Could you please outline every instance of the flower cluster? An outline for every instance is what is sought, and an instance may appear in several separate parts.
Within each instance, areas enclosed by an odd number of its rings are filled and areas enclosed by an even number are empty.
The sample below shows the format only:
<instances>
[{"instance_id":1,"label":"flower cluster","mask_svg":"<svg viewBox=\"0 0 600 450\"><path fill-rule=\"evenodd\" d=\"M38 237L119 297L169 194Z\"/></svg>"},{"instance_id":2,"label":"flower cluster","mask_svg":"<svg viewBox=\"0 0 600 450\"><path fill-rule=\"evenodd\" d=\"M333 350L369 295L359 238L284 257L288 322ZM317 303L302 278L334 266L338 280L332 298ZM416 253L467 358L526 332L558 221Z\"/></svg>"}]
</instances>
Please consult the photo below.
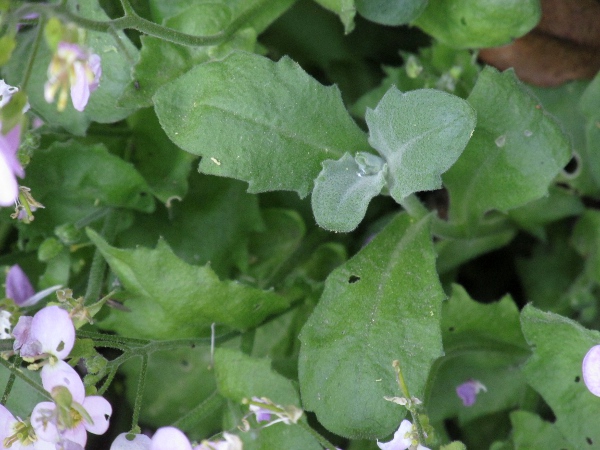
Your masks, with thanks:
<instances>
[{"instance_id":1,"label":"flower cluster","mask_svg":"<svg viewBox=\"0 0 600 450\"><path fill-rule=\"evenodd\" d=\"M48 80L44 87L44 99L49 103L53 102L57 92L59 91L57 108L60 112L66 108L69 89L74 108L79 111L83 111L88 102L91 92L97 89L102 72L101 67L101 59L99 55L90 53L84 48L74 43L68 42L59 42L57 49L48 68Z\"/></svg>"},{"instance_id":2,"label":"flower cluster","mask_svg":"<svg viewBox=\"0 0 600 450\"><path fill-rule=\"evenodd\" d=\"M31 363L30 368L41 368L41 378L43 387L48 393L52 401L44 401L37 404L28 419L24 420L17 418L5 407L0 405L0 441L2 448L11 449L58 450L73 449L84 449L87 441L87 433L102 434L108 429L109 421L112 411L111 405L102 396L86 396L84 384L76 371L63 360L68 357L75 341L75 328L69 313L61 307L55 305L44 307L33 316L21 316L12 332L14 339L13 350L26 361ZM17 303L26 303L36 296L27 279L17 265L12 267L7 278L7 294Z\"/></svg>"},{"instance_id":3,"label":"flower cluster","mask_svg":"<svg viewBox=\"0 0 600 450\"><path fill-rule=\"evenodd\" d=\"M158 429L152 438L142 435L132 435L125 433L120 434L111 445L110 450L242 450L243 446L242 442L238 436L228 433L223 433L223 440L213 441L202 441L199 445L193 446L183 432L174 427L163 427Z\"/></svg>"}]
</instances>

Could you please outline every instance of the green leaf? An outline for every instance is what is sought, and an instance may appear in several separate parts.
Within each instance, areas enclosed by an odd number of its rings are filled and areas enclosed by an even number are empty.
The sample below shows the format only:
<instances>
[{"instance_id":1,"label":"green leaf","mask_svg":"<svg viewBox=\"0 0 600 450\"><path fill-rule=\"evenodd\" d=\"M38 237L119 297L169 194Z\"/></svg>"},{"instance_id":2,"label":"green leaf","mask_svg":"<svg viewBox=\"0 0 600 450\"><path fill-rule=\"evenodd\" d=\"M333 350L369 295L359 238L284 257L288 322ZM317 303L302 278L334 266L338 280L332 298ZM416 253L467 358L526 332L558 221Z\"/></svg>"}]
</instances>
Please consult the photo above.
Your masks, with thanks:
<instances>
[{"instance_id":1,"label":"green leaf","mask_svg":"<svg viewBox=\"0 0 600 450\"><path fill-rule=\"evenodd\" d=\"M316 221L321 227L338 232L349 232L355 229L363 219L370 201L374 197L378 195L386 184L385 176L387 171L387 164L380 158L374 155L362 152L353 157L347 153L340 159L336 161L328 160L323 162L323 169L315 181L311 202Z\"/></svg>"},{"instance_id":2,"label":"green leaf","mask_svg":"<svg viewBox=\"0 0 600 450\"><path fill-rule=\"evenodd\" d=\"M596 280L600 284L600 212L595 210L586 210L577 223L573 232L572 241L574 247L580 255L585 258L585 269L592 279Z\"/></svg>"},{"instance_id":3,"label":"green leaf","mask_svg":"<svg viewBox=\"0 0 600 450\"><path fill-rule=\"evenodd\" d=\"M154 195L163 203L167 203L177 198L181 199L186 195L188 188L188 177L191 170L194 157L186 152L182 151L171 142L160 127L157 117L152 109L144 109L127 118L133 130L133 151L130 159L140 173L147 181Z\"/></svg>"},{"instance_id":4,"label":"green leaf","mask_svg":"<svg viewBox=\"0 0 600 450\"><path fill-rule=\"evenodd\" d=\"M140 412L140 420L150 426L159 427L177 420L207 399L215 392L216 388L214 373L211 367L211 346L197 345L194 349L182 348L155 352L151 354L148 360L148 369L145 375L145 387L141 401L144 406ZM134 406L139 382L141 359L133 359L120 367L125 377L126 396L130 404ZM221 418L219 412L222 407L222 402L213 415L206 417L193 432L202 437L209 435L215 428L220 426Z\"/></svg>"},{"instance_id":5,"label":"green leaf","mask_svg":"<svg viewBox=\"0 0 600 450\"><path fill-rule=\"evenodd\" d=\"M118 244L122 247L134 247L138 245L153 247L160 238L164 238L177 256L190 264L200 265L209 264L219 277L228 278L241 269L246 270L249 263L248 246L251 239L251 234L263 230L264 226L259 208L257 196L246 193L244 184L238 181L193 173L189 180L189 192L183 200L172 199L168 207L159 206L153 215L136 214L132 226L127 230L119 235Z\"/></svg>"},{"instance_id":6,"label":"green leaf","mask_svg":"<svg viewBox=\"0 0 600 450\"><path fill-rule=\"evenodd\" d=\"M380 24L394 26L406 24L412 21L420 15L426 7L428 0L405 0L401 1L391 0L356 0L356 7L359 13L364 17L369 20Z\"/></svg>"},{"instance_id":7,"label":"green leaf","mask_svg":"<svg viewBox=\"0 0 600 450\"><path fill-rule=\"evenodd\" d=\"M134 250L124 250L109 246L98 234L88 228L88 235L100 251L125 288L126 305L132 312L112 310L108 318L102 322L102 326L128 336L157 339L171 339L209 335L211 323L222 324L238 330L244 330L258 325L268 316L285 309L288 305L287 301L273 292L265 292L231 281L220 281L216 275L208 266L200 267L189 265L177 257L163 240L159 241L156 249L139 248Z\"/></svg>"},{"instance_id":8,"label":"green leaf","mask_svg":"<svg viewBox=\"0 0 600 450\"><path fill-rule=\"evenodd\" d=\"M399 390L392 362L399 359L411 396L422 398L427 377L432 362L441 355L441 335L439 327L441 302L444 297L435 269L435 257L430 236L428 219L416 222L405 214L400 214L380 233L352 259L332 272L326 282L325 290L318 305L304 327L300 336L299 380L305 408L315 412L321 424L331 431L345 437L374 439L384 437L395 431L406 410L384 400L384 396L402 395Z\"/></svg>"},{"instance_id":9,"label":"green leaf","mask_svg":"<svg viewBox=\"0 0 600 450\"><path fill-rule=\"evenodd\" d=\"M596 188L594 194L598 197L600 186L600 159L598 155L597 144L600 137L600 114L598 110L600 103L600 75L597 75L582 94L579 105L579 109L586 119L585 126L585 132L586 144L584 148L578 149L584 164L589 172Z\"/></svg>"},{"instance_id":10,"label":"green leaf","mask_svg":"<svg viewBox=\"0 0 600 450\"><path fill-rule=\"evenodd\" d=\"M550 186L548 195L532 202L524 206L509 211L508 216L523 229L542 240L546 239L546 233L545 226L552 222L558 221L567 217L578 215L584 211L584 206L582 200L571 191L557 186Z\"/></svg>"},{"instance_id":11,"label":"green leaf","mask_svg":"<svg viewBox=\"0 0 600 450\"><path fill-rule=\"evenodd\" d=\"M453 221L473 224L487 211L496 209L504 212L523 205L547 194L549 185L570 159L571 153L570 145L557 123L544 112L535 99L528 95L512 71L501 73L487 66L482 72L468 100L477 112L477 126L472 138L460 158L442 178L450 194L450 216Z\"/></svg>"},{"instance_id":12,"label":"green leaf","mask_svg":"<svg viewBox=\"0 0 600 450\"><path fill-rule=\"evenodd\" d=\"M384 158L388 164L388 185L391 196L398 202L414 192L441 188L441 175L456 161L465 147L475 127L475 111L466 101L445 92L434 90L419 90L402 93L392 86L374 110L367 110L366 119L369 129L369 142Z\"/></svg>"},{"instance_id":13,"label":"green leaf","mask_svg":"<svg viewBox=\"0 0 600 450\"><path fill-rule=\"evenodd\" d=\"M519 402L526 388L524 377L515 369L529 354L527 346L520 328L519 311L513 300L508 295L496 303L481 304L471 299L465 290L460 285L453 285L451 298L443 304L442 323L443 342L445 355L437 361L432 371L426 402L430 419L434 423L455 416L463 423L512 407ZM480 392L474 404L469 407L464 407L456 392L456 387L471 379L479 381L487 388L487 392Z\"/></svg>"},{"instance_id":14,"label":"green leaf","mask_svg":"<svg viewBox=\"0 0 600 450\"><path fill-rule=\"evenodd\" d=\"M223 396L237 402L254 397L266 397L274 403L283 407L290 405L300 408L300 400L297 390L291 381L272 370L269 360L265 359L252 358L237 350L222 348L218 348L215 353L214 361L215 365L215 374L219 391ZM297 425L276 424L256 432L241 435L245 442L244 448L266 450L274 448L281 448L319 450L323 449L318 442L309 432Z\"/></svg>"},{"instance_id":15,"label":"green leaf","mask_svg":"<svg viewBox=\"0 0 600 450\"><path fill-rule=\"evenodd\" d=\"M22 417L26 417L30 415L33 409L40 401L49 401L30 386L19 377L16 377L11 393L5 406L7 407L14 416ZM22 375L33 381L42 387L41 379L39 373L26 370L21 370ZM3 366L0 366L0 385L3 391L9 379L10 371Z\"/></svg>"},{"instance_id":16,"label":"green leaf","mask_svg":"<svg viewBox=\"0 0 600 450\"><path fill-rule=\"evenodd\" d=\"M539 416L531 412L518 410L511 413L510 418L513 429L512 437L515 445L515 450L544 449L569 449L569 444L557 428L555 424L542 420Z\"/></svg>"},{"instance_id":17,"label":"green leaf","mask_svg":"<svg viewBox=\"0 0 600 450\"><path fill-rule=\"evenodd\" d=\"M346 35L352 32L355 26L354 19L356 12L355 0L314 0L319 4L325 8L335 13L339 16L341 21L344 26L344 31Z\"/></svg>"},{"instance_id":18,"label":"green leaf","mask_svg":"<svg viewBox=\"0 0 600 450\"><path fill-rule=\"evenodd\" d=\"M413 23L438 40L447 45L457 48L471 48L494 47L506 44L530 31L539 22L541 14L540 0L430 0L424 11Z\"/></svg>"},{"instance_id":19,"label":"green leaf","mask_svg":"<svg viewBox=\"0 0 600 450\"><path fill-rule=\"evenodd\" d=\"M354 152L368 147L364 134L351 119L344 107L338 89L334 87L325 87L310 77L296 64L286 57L275 63L263 57L243 52L235 52L222 61L211 62L196 67L163 88L154 97L155 107L160 121L167 134L178 146L191 153L203 156L199 167L202 172L239 179L249 183L249 192L260 192L272 190L296 190L301 197L306 196L320 170L320 162L332 157L339 158L345 151Z\"/></svg>"},{"instance_id":20,"label":"green leaf","mask_svg":"<svg viewBox=\"0 0 600 450\"><path fill-rule=\"evenodd\" d=\"M27 226L29 233L51 234L56 226L61 225L68 221L73 223L104 207L126 208L146 212L154 211L154 200L145 181L132 165L109 153L103 145L87 146L75 141L68 141L64 143L54 143L46 150L36 150L35 156L27 168L24 184L29 187L35 199L45 205L45 209L38 209L35 213L36 219Z\"/></svg>"},{"instance_id":21,"label":"green leaf","mask_svg":"<svg viewBox=\"0 0 600 450\"><path fill-rule=\"evenodd\" d=\"M524 335L533 350L533 354L523 369L529 384L544 398L556 417L555 426L570 444L569 448L589 448L600 441L600 429L597 425L597 418L600 413L600 400L589 392L582 380L581 368L583 359L588 350L600 341L600 332L587 330L577 323L560 315L541 311L528 304L521 313L521 322Z\"/></svg>"},{"instance_id":22,"label":"green leaf","mask_svg":"<svg viewBox=\"0 0 600 450\"><path fill-rule=\"evenodd\" d=\"M437 255L437 269L440 274L446 273L477 257L503 247L513 240L518 230L509 230L486 236L461 239L444 239L437 242L435 246Z\"/></svg>"}]
</instances>

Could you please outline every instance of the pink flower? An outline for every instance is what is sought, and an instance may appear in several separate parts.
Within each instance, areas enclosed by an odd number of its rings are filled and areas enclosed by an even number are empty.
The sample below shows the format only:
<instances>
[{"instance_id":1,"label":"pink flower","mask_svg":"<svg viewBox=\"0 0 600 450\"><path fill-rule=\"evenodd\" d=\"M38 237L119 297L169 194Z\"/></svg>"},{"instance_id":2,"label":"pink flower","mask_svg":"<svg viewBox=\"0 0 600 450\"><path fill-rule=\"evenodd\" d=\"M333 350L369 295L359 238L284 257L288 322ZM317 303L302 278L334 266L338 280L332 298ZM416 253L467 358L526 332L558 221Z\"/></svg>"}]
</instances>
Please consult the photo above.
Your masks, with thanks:
<instances>
[{"instance_id":1,"label":"pink flower","mask_svg":"<svg viewBox=\"0 0 600 450\"><path fill-rule=\"evenodd\" d=\"M102 72L100 55L90 54L87 50L76 44L67 42L60 42L48 69L48 80L44 87L44 95L47 102L53 103L56 93L60 90L57 108L60 112L65 109L68 96L67 90L70 88L71 97L74 108L79 111L83 111L88 102L91 92L97 89Z\"/></svg>"},{"instance_id":2,"label":"pink flower","mask_svg":"<svg viewBox=\"0 0 600 450\"><path fill-rule=\"evenodd\" d=\"M174 427L163 427L158 429L153 436L151 441L150 450L193 450L190 442L183 432Z\"/></svg>"},{"instance_id":3,"label":"pink flower","mask_svg":"<svg viewBox=\"0 0 600 450\"><path fill-rule=\"evenodd\" d=\"M456 387L456 392L459 397L462 401L464 406L471 406L476 402L476 398L480 391L487 392L487 388L482 383L477 380L473 380L471 379L460 385Z\"/></svg>"},{"instance_id":4,"label":"pink flower","mask_svg":"<svg viewBox=\"0 0 600 450\"><path fill-rule=\"evenodd\" d=\"M117 437L113 442L109 450L150 450L151 440L147 435L141 434L134 435L133 439L129 440L128 437L129 433L120 433Z\"/></svg>"},{"instance_id":5,"label":"pink flower","mask_svg":"<svg viewBox=\"0 0 600 450\"><path fill-rule=\"evenodd\" d=\"M21 357L37 359L44 357L51 357L51 364L53 362L52 358L61 360L66 358L74 345L75 337L75 329L68 312L57 306L49 306L40 310L33 316L21 316L13 331L15 339L13 346L15 352L19 351Z\"/></svg>"},{"instance_id":6,"label":"pink flower","mask_svg":"<svg viewBox=\"0 0 600 450\"><path fill-rule=\"evenodd\" d=\"M215 441L204 441L198 446L193 449L195 450L243 450L243 445L241 439L236 435L225 432L223 434L223 440Z\"/></svg>"},{"instance_id":7,"label":"pink flower","mask_svg":"<svg viewBox=\"0 0 600 450\"><path fill-rule=\"evenodd\" d=\"M83 449L87 441L87 432L100 435L107 431L112 410L110 403L100 396L85 396L85 389L79 375L65 361L58 361L54 366L45 366L42 370L42 382L45 389L52 394L55 402L42 402L36 405L31 416L31 423L38 437L43 440L69 448L79 446Z\"/></svg>"}]
</instances>

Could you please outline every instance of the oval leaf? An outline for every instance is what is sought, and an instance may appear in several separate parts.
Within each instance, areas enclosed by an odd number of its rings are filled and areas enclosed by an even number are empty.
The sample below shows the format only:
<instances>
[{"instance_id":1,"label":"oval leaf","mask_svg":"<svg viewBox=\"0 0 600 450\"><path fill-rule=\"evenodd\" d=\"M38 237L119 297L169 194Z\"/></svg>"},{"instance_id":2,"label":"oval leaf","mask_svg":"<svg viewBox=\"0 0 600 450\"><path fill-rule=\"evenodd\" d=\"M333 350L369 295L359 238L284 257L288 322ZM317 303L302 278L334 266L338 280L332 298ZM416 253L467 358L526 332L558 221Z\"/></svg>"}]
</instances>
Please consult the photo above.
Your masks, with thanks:
<instances>
[{"instance_id":1,"label":"oval leaf","mask_svg":"<svg viewBox=\"0 0 600 450\"><path fill-rule=\"evenodd\" d=\"M467 102L453 95L438 90L424 89L403 93L391 86L374 110L367 109L366 118L369 129L369 142L386 160L389 166L388 183L390 193L395 200L399 202L405 197L415 192L441 188L441 174L450 168L458 158L465 147L475 127L475 111Z\"/></svg>"},{"instance_id":2,"label":"oval leaf","mask_svg":"<svg viewBox=\"0 0 600 450\"><path fill-rule=\"evenodd\" d=\"M346 153L339 161L324 161L323 169L315 181L315 185L311 199L313 211L317 222L321 227L338 232L349 232L355 229L364 217L368 206L371 199L380 193L386 183L385 178L386 169L384 163L382 169L372 174L362 172L359 166L353 157ZM372 154L372 158L378 158Z\"/></svg>"},{"instance_id":3,"label":"oval leaf","mask_svg":"<svg viewBox=\"0 0 600 450\"><path fill-rule=\"evenodd\" d=\"M406 410L383 399L384 396L401 396L392 362L399 359L411 396L422 398L430 366L442 353L440 322L441 303L444 297L435 269L435 256L431 242L428 218L417 222L402 213L396 217L369 245L328 277L323 296L300 334L299 379L304 407L315 412L321 424L334 433L351 438L382 438L396 430Z\"/></svg>"}]
</instances>

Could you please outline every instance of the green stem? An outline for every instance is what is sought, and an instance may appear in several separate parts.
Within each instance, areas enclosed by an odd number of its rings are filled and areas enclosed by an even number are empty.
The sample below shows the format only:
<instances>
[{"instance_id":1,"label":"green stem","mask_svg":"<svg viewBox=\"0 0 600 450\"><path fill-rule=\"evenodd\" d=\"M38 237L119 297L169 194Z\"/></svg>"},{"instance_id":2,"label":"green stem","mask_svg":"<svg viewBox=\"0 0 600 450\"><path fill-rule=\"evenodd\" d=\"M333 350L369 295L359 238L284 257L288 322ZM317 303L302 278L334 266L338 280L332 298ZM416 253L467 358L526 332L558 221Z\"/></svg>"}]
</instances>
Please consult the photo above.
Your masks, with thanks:
<instances>
[{"instance_id":1,"label":"green stem","mask_svg":"<svg viewBox=\"0 0 600 450\"><path fill-rule=\"evenodd\" d=\"M0 400L0 404L2 405L6 405L9 396L15 381L16 377L16 375L12 372L11 372L8 380L2 397ZM20 364L22 360L21 358L17 356L13 362L12 367L18 367Z\"/></svg>"},{"instance_id":2,"label":"green stem","mask_svg":"<svg viewBox=\"0 0 600 450\"><path fill-rule=\"evenodd\" d=\"M305 422L301 420L297 421L297 425L301 426L304 430L308 431L311 435L317 439L322 447L328 450L336 450L337 447L316 431Z\"/></svg>"},{"instance_id":3,"label":"green stem","mask_svg":"<svg viewBox=\"0 0 600 450\"><path fill-rule=\"evenodd\" d=\"M31 50L23 78L21 85L21 89L25 91L32 73L33 68L42 38L44 30L46 20L44 16L41 16L38 26L37 32Z\"/></svg>"},{"instance_id":4,"label":"green stem","mask_svg":"<svg viewBox=\"0 0 600 450\"><path fill-rule=\"evenodd\" d=\"M399 203L408 214L412 217L418 220L422 219L430 213L415 194L411 194L404 198Z\"/></svg>"},{"instance_id":5,"label":"green stem","mask_svg":"<svg viewBox=\"0 0 600 450\"><path fill-rule=\"evenodd\" d=\"M421 444L425 444L425 434L421 425L418 413L415 410L410 393L401 369L399 360L393 361L393 366L396 372L399 385L403 394L407 401L408 409L410 413L412 418L413 426L416 429L419 441Z\"/></svg>"},{"instance_id":6,"label":"green stem","mask_svg":"<svg viewBox=\"0 0 600 450\"><path fill-rule=\"evenodd\" d=\"M106 262L102 254L99 249L96 249L92 261L85 298L86 303L97 301L101 294L106 266ZM103 228L101 234L110 245L116 234L117 218L116 212L114 210L109 212L105 218Z\"/></svg>"},{"instance_id":7,"label":"green stem","mask_svg":"<svg viewBox=\"0 0 600 450\"><path fill-rule=\"evenodd\" d=\"M436 215L432 222L432 233L436 236L449 239L466 239L481 238L498 234L504 232L510 231L515 229L514 224L505 216L500 214L495 217L480 221L476 226L471 229L463 224L459 224L446 221L440 218Z\"/></svg>"},{"instance_id":8,"label":"green stem","mask_svg":"<svg viewBox=\"0 0 600 450\"><path fill-rule=\"evenodd\" d=\"M142 404L142 400L145 384L148 365L148 356L147 354L142 357L142 363L140 371L138 386L136 394L132 419L132 424L131 429L135 429L138 425L138 422Z\"/></svg>"}]
</instances>

